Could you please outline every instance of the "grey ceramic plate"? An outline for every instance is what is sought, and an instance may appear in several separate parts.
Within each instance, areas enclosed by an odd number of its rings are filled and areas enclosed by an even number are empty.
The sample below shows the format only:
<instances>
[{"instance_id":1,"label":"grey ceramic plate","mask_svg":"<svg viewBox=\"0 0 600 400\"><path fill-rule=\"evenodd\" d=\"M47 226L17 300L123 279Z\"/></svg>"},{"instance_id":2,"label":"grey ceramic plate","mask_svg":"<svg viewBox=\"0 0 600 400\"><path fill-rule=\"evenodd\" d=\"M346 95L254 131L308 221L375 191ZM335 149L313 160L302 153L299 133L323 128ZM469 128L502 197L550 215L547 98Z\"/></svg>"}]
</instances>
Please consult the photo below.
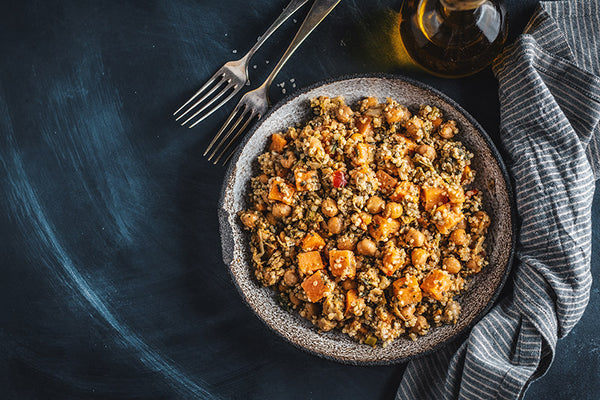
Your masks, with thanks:
<instances>
[{"instance_id":1,"label":"grey ceramic plate","mask_svg":"<svg viewBox=\"0 0 600 400\"><path fill-rule=\"evenodd\" d=\"M223 257L242 296L250 307L269 327L292 343L317 355L351 364L385 364L403 361L430 351L453 338L481 318L495 299L507 276L514 247L514 219L512 193L504 165L491 140L476 121L451 99L429 87L397 76L379 76L355 76L317 84L289 97L273 108L250 132L231 161L224 183L219 212ZM310 115L309 100L320 95L343 96L349 105L366 96L374 96L382 100L389 96L413 110L423 104L435 105L443 111L446 117L457 121L462 132L457 136L475 156L472 162L477 173L474 186L483 190L484 207L492 219L487 241L490 265L474 278L460 301L463 310L456 325L448 325L433 329L426 335L415 341L403 338L398 339L385 348L373 348L355 342L346 335L339 332L321 333L309 322L293 312L287 311L278 304L273 289L261 287L255 279L249 262L248 237L242 229L236 213L245 208L249 178L257 172L257 156L265 150L269 136L297 123L306 121Z\"/></svg>"}]
</instances>

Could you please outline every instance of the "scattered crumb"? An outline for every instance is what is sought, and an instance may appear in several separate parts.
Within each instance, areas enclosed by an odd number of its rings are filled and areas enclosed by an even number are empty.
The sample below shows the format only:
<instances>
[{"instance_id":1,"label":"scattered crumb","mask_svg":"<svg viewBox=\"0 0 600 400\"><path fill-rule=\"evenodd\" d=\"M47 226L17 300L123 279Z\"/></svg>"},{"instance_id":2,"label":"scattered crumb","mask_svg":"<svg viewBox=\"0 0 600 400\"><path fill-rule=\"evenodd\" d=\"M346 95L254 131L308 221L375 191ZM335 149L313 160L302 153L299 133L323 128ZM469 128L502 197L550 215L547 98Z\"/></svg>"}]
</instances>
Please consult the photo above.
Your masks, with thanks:
<instances>
[{"instance_id":1,"label":"scattered crumb","mask_svg":"<svg viewBox=\"0 0 600 400\"><path fill-rule=\"evenodd\" d=\"M236 48L235 50L234 48L232 51L233 54L236 54L237 52Z\"/></svg>"},{"instance_id":2,"label":"scattered crumb","mask_svg":"<svg viewBox=\"0 0 600 400\"><path fill-rule=\"evenodd\" d=\"M253 65L253 69L257 69L257 65L255 65L257 64Z\"/></svg>"},{"instance_id":3,"label":"scattered crumb","mask_svg":"<svg viewBox=\"0 0 600 400\"><path fill-rule=\"evenodd\" d=\"M282 89L282 93L285 94L286 93L286 89Z\"/></svg>"},{"instance_id":4,"label":"scattered crumb","mask_svg":"<svg viewBox=\"0 0 600 400\"><path fill-rule=\"evenodd\" d=\"M297 19L294 18L293 21L293 23L297 23Z\"/></svg>"}]
</instances>

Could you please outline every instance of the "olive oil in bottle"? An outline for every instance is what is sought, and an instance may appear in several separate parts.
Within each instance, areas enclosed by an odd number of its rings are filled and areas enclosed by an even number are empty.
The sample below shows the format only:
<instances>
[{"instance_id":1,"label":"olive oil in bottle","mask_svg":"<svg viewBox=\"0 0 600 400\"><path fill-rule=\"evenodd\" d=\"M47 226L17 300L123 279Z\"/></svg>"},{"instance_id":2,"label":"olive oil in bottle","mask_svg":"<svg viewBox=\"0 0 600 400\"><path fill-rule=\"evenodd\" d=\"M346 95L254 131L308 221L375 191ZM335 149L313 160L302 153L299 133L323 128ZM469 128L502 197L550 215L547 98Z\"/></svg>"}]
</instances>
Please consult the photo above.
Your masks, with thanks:
<instances>
[{"instance_id":1,"label":"olive oil in bottle","mask_svg":"<svg viewBox=\"0 0 600 400\"><path fill-rule=\"evenodd\" d=\"M400 15L400 33L405 49L414 62L433 74L444 77L460 77L474 74L489 65L502 49L507 36L507 23L506 12L501 0L405 0Z\"/></svg>"}]
</instances>

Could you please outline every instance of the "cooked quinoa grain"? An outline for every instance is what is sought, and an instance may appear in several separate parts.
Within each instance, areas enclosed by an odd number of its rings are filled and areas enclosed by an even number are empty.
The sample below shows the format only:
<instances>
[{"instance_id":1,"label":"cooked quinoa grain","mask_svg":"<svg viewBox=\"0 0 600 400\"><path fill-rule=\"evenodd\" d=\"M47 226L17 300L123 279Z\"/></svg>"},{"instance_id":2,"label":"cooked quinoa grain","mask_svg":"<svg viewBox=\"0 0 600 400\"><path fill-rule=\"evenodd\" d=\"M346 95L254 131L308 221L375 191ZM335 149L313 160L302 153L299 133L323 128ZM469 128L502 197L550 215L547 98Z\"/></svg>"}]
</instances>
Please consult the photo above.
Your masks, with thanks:
<instances>
[{"instance_id":1,"label":"cooked quinoa grain","mask_svg":"<svg viewBox=\"0 0 600 400\"><path fill-rule=\"evenodd\" d=\"M470 166L472 155L455 137L461 131L454 120L444 120L441 110L425 104L414 114L390 98L383 104L371 96L361 100L353 110L342 98L319 97L310 101L314 117L305 124L272 134L267 151L258 157L260 172L250 180L248 209L240 212L240 221L251 234L250 245L255 276L261 284L278 290L281 304L296 311L323 331L338 329L360 342L371 346L387 344L403 334L414 340L436 326L456 323L460 313L460 306L456 299L465 289L467 279L488 265L484 243L490 218L482 208L481 196L476 188L469 187L476 173Z\"/></svg>"}]
</instances>

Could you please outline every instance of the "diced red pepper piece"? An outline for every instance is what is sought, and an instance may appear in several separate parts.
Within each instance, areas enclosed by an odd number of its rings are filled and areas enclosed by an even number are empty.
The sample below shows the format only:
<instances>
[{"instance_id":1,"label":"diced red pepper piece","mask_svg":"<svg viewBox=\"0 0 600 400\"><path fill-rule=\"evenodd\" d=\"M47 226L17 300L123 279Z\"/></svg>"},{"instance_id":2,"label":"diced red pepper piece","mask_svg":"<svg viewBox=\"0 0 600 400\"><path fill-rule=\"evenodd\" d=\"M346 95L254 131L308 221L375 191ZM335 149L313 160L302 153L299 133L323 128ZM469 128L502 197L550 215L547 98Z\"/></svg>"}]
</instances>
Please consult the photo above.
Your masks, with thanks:
<instances>
[{"instance_id":1,"label":"diced red pepper piece","mask_svg":"<svg viewBox=\"0 0 600 400\"><path fill-rule=\"evenodd\" d=\"M340 170L338 170L333 173L333 186L337 188L345 187L348 183L346 178L344 172Z\"/></svg>"}]
</instances>

